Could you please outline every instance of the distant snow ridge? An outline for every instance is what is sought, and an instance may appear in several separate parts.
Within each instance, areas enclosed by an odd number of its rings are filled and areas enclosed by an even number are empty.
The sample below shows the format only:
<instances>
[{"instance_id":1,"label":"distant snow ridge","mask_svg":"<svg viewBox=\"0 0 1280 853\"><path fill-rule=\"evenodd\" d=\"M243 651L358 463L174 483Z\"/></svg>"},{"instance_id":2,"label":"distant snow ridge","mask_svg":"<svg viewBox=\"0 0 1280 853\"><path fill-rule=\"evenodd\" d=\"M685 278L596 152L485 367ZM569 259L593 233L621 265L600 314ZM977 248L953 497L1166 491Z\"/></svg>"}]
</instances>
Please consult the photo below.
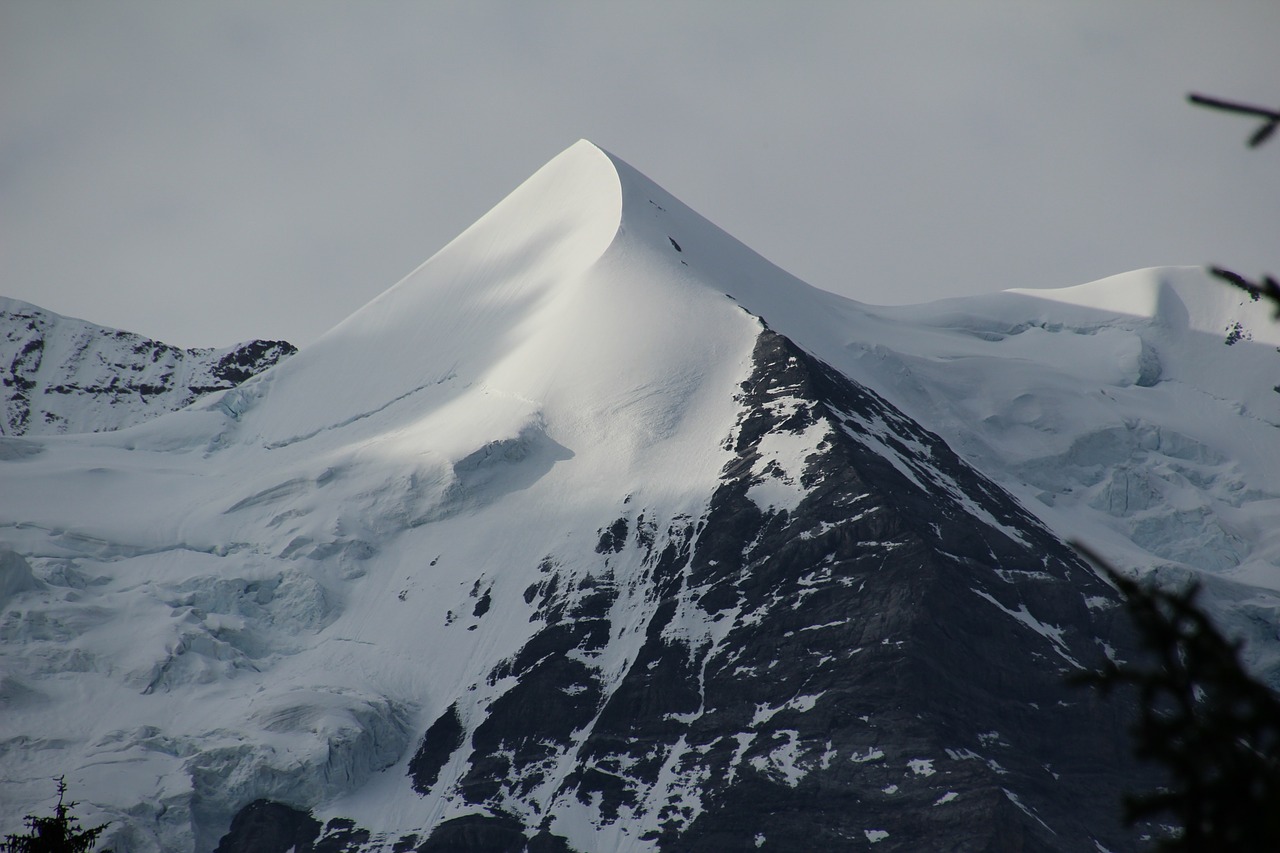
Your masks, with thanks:
<instances>
[{"instance_id":1,"label":"distant snow ridge","mask_svg":"<svg viewBox=\"0 0 1280 853\"><path fill-rule=\"evenodd\" d=\"M1059 541L1066 532L1171 579L1206 570L1223 620L1275 652L1275 597L1262 586L1277 563L1276 393L1263 381L1278 343L1237 298L1202 297L1192 271L1143 273L1103 286L878 310L816 290L773 266L618 159L583 141L563 152L416 271L296 355L179 411L109 432L0 438L0 833L46 800L50 766L66 773L88 822L109 820L116 853L744 850L988 850L1010 842L1041 851L1138 850L1119 822L1119 794L1153 782L1129 757L1124 711L1065 686L1063 674L1139 652L1115 593ZM136 413L125 393L78 417L86 430ZM76 350L69 320L44 337L46 351Z\"/></svg>"},{"instance_id":2,"label":"distant snow ridge","mask_svg":"<svg viewBox=\"0 0 1280 853\"><path fill-rule=\"evenodd\" d=\"M114 330L59 315L15 299L0 298L0 376L4 391L0 420L0 436L63 434L121 429L184 406L207 394L231 388L297 351L285 341L254 341L222 349L180 349L129 332Z\"/></svg>"}]
</instances>

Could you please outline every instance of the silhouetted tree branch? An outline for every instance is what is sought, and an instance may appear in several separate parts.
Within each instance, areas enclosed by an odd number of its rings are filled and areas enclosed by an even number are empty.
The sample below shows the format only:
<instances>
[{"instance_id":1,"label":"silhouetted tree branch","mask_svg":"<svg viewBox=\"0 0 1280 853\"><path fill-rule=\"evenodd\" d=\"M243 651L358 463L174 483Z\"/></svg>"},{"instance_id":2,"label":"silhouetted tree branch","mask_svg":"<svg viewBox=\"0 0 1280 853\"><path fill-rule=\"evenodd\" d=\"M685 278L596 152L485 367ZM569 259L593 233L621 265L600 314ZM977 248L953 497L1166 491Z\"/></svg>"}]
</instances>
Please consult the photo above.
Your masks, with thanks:
<instances>
[{"instance_id":1,"label":"silhouetted tree branch","mask_svg":"<svg viewBox=\"0 0 1280 853\"><path fill-rule=\"evenodd\" d=\"M1194 104L1229 112L1248 115L1264 119L1263 123L1251 136L1247 141L1248 147L1258 147L1270 138L1280 124L1280 112L1271 109L1233 102L1213 97L1190 93L1187 99Z\"/></svg>"},{"instance_id":2,"label":"silhouetted tree branch","mask_svg":"<svg viewBox=\"0 0 1280 853\"><path fill-rule=\"evenodd\" d=\"M1226 640L1196 602L1198 583L1176 592L1131 579L1084 545L1072 544L1119 589L1150 658L1141 664L1112 660L1102 669L1073 679L1076 683L1092 685L1106 694L1126 684L1137 688L1141 715L1133 727L1137 757L1163 764L1172 779L1169 787L1125 797L1126 820L1131 824L1141 820L1174 817L1182 830L1177 837L1164 840L1159 848L1168 851L1218 851L1226 853L1280 849L1280 699L1246 672L1239 657L1241 643Z\"/></svg>"},{"instance_id":3,"label":"silhouetted tree branch","mask_svg":"<svg viewBox=\"0 0 1280 853\"><path fill-rule=\"evenodd\" d=\"M1187 97L1191 103L1219 110L1261 118L1265 121L1248 140L1249 147L1257 147L1269 139L1280 125L1280 111L1225 100L1190 92ZM1273 303L1276 318L1280 320L1280 283L1273 277L1265 274L1256 283L1233 271L1217 266L1209 266L1209 273L1247 292L1255 302L1264 297Z\"/></svg>"},{"instance_id":4,"label":"silhouetted tree branch","mask_svg":"<svg viewBox=\"0 0 1280 853\"><path fill-rule=\"evenodd\" d=\"M1218 266L1211 266L1208 271L1213 275L1249 293L1254 301L1265 298L1271 301L1274 306L1276 319L1280 319L1280 284L1274 277L1264 274L1257 283L1251 282L1239 274Z\"/></svg>"}]
</instances>

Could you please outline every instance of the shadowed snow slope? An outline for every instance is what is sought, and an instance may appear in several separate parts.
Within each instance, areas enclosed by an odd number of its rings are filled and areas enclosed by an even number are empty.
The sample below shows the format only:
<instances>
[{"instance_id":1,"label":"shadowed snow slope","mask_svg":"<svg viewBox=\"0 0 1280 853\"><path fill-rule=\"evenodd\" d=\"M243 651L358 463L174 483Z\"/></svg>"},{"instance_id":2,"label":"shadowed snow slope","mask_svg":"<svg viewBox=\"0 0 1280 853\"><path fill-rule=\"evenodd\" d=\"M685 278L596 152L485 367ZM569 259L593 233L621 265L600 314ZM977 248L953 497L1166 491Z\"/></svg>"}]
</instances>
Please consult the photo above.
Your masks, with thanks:
<instances>
[{"instance_id":1,"label":"shadowed snow slope","mask_svg":"<svg viewBox=\"0 0 1280 853\"><path fill-rule=\"evenodd\" d=\"M0 439L0 542L13 583L0 583L0 833L47 799L50 768L66 773L88 823L109 819L115 851L184 851L305 850L322 831L325 851L769 849L992 849L1012 838L1028 850L1130 849L1111 804L1140 777L1126 761L1121 717L1062 686L1062 674L1132 647L1113 594L1048 531L1066 531L1160 571L1215 570L1222 613L1238 626L1276 624L1265 584L1276 563L1273 435L1280 413L1258 370L1275 352L1261 313L1230 294L1206 296L1194 271L1155 271L1066 291L1014 293L899 309L872 308L811 288L762 259L618 159L583 141L567 149L417 270L300 353L235 388L181 411L114 433Z\"/></svg>"}]
</instances>

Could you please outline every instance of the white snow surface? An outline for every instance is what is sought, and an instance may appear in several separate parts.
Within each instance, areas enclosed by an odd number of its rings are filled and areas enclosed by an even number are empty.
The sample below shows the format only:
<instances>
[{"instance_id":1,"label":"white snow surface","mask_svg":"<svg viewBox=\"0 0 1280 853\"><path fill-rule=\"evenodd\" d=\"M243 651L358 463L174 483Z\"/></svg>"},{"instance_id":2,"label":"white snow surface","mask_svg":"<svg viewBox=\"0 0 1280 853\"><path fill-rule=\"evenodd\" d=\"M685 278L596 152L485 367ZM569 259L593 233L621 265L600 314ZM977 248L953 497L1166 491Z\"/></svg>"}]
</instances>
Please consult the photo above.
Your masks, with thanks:
<instances>
[{"instance_id":1,"label":"white snow surface","mask_svg":"<svg viewBox=\"0 0 1280 853\"><path fill-rule=\"evenodd\" d=\"M236 809L261 796L349 818L395 837L474 810L446 792L465 769L456 755L430 796L413 793L404 774L420 733L460 695L463 725L473 727L508 685L483 679L533 632L521 594L549 555L569 574L599 566L595 532L620 516L650 507L659 531L681 513L697 519L716 487L761 321L891 401L1008 489L1059 534L1084 540L1122 564L1177 577L1205 574L1218 612L1249 639L1253 662L1273 667L1280 582L1280 453L1275 452L1280 413L1280 331L1262 307L1193 269L1151 269L1061 291L1016 291L920 306L873 308L812 288L770 264L613 156L582 140L566 150L412 274L298 354L236 388L155 420L112 433L0 438L0 548L0 608L0 834L50 798L49 767L65 772L86 824L110 818L116 852L212 850ZM582 850L643 850L652 812L607 826L589 805L554 800L552 783L523 804ZM760 505L790 510L804 497L798 470L824 436L815 429L768 444L753 496ZM621 635L593 665L619 680L633 659L649 612L624 594L611 616ZM696 815L698 779L681 779L674 754L652 802L678 797ZM766 757L770 773L794 783L806 772L785 741ZM639 558L625 551L612 566L622 586ZM493 601L488 614L473 616L474 590L484 587ZM688 623L680 629L713 643L718 627Z\"/></svg>"}]
</instances>

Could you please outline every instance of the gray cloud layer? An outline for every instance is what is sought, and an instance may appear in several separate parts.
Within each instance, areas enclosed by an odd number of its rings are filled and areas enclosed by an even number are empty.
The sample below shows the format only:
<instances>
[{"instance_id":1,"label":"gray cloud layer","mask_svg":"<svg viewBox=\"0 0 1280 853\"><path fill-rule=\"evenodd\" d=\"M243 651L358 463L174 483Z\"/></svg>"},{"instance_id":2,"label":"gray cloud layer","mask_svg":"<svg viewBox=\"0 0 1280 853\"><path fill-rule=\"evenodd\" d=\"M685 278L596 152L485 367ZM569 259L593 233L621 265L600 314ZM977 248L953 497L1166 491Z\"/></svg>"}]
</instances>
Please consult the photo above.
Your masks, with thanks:
<instances>
[{"instance_id":1,"label":"gray cloud layer","mask_svg":"<svg viewBox=\"0 0 1280 853\"><path fill-rule=\"evenodd\" d=\"M704 3L368 3L70 4L8 0L0 15L0 293L185 345L220 345L258 335L308 342L414 268L558 151L583 135L618 154L761 253L815 285L871 303L907 302L1021 286L1062 286L1155 264L1229 263L1248 273L1280 269L1280 142L1251 153L1242 146L1253 124L1186 106L1189 89L1280 106L1275 47L1280 5L1273 2L859 2L822 4Z\"/></svg>"}]
</instances>

